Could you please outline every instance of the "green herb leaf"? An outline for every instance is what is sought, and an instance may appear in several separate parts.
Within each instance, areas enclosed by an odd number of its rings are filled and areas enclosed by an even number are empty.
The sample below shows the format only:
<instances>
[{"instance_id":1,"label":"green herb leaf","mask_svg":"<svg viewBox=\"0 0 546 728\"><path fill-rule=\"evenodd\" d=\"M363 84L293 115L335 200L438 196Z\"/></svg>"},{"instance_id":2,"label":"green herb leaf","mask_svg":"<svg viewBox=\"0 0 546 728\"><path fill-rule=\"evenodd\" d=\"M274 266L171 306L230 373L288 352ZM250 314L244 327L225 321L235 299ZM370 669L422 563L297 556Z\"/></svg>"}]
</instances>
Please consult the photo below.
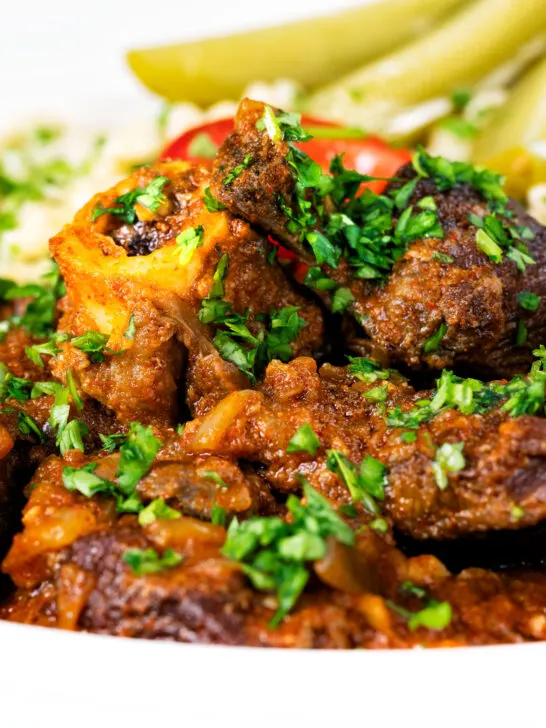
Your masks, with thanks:
<instances>
[{"instance_id":1,"label":"green herb leaf","mask_svg":"<svg viewBox=\"0 0 546 728\"><path fill-rule=\"evenodd\" d=\"M175 567L181 564L183 560L183 556L177 553L172 549L167 549L161 557L153 548L141 549L134 548L126 550L122 557L123 560L137 576L153 574Z\"/></svg>"},{"instance_id":2,"label":"green herb leaf","mask_svg":"<svg viewBox=\"0 0 546 728\"><path fill-rule=\"evenodd\" d=\"M332 298L332 304L331 309L333 313L344 313L347 309L355 300L355 298L351 292L349 288L339 287Z\"/></svg>"},{"instance_id":3,"label":"green herb leaf","mask_svg":"<svg viewBox=\"0 0 546 728\"><path fill-rule=\"evenodd\" d=\"M159 450L161 443L153 434L152 429L134 421L129 427L128 435L120 448L120 457L117 474L117 481L118 487L123 494L129 496L140 480L149 470Z\"/></svg>"},{"instance_id":4,"label":"green herb leaf","mask_svg":"<svg viewBox=\"0 0 546 728\"><path fill-rule=\"evenodd\" d=\"M96 331L89 330L83 335L76 337L71 340L72 345L82 351L88 354L89 360L93 363L99 363L106 360L105 351L111 352L107 346L109 336Z\"/></svg>"},{"instance_id":5,"label":"green herb leaf","mask_svg":"<svg viewBox=\"0 0 546 728\"><path fill-rule=\"evenodd\" d=\"M89 498L98 493L110 493L115 487L113 483L96 475L94 471L98 468L96 463L90 463L78 469L70 467L65 467L62 473L63 485L70 491L77 491Z\"/></svg>"},{"instance_id":6,"label":"green herb leaf","mask_svg":"<svg viewBox=\"0 0 546 728\"><path fill-rule=\"evenodd\" d=\"M164 519L173 520L181 518L180 512L168 506L165 502L163 498L156 498L149 503L146 507L141 510L138 516L138 521L141 526L145 526L151 524L157 519Z\"/></svg>"},{"instance_id":7,"label":"green herb leaf","mask_svg":"<svg viewBox=\"0 0 546 728\"><path fill-rule=\"evenodd\" d=\"M292 495L287 499L287 507L292 517L290 524L277 517L252 517L240 524L235 518L230 524L223 552L229 558L242 562L244 572L257 590L276 591L279 608L269 626L275 627L294 606L307 583L309 574L306 563L322 557L326 551L326 539L330 536L350 547L354 545L354 535L351 529L333 510L327 501L302 478L304 494L307 501L305 505Z\"/></svg>"},{"instance_id":8,"label":"green herb leaf","mask_svg":"<svg viewBox=\"0 0 546 728\"><path fill-rule=\"evenodd\" d=\"M222 507L215 503L211 510L211 524L225 527L226 523L226 510Z\"/></svg>"},{"instance_id":9,"label":"green herb leaf","mask_svg":"<svg viewBox=\"0 0 546 728\"><path fill-rule=\"evenodd\" d=\"M286 449L286 453L305 452L315 457L318 449L320 448L320 442L314 431L309 423L304 423L295 433L290 440Z\"/></svg>"},{"instance_id":10,"label":"green herb leaf","mask_svg":"<svg viewBox=\"0 0 546 728\"><path fill-rule=\"evenodd\" d=\"M450 624L452 617L452 610L449 602L432 602L425 608L411 616L408 622L409 629L413 631L422 626L428 629L439 631L444 629Z\"/></svg>"},{"instance_id":11,"label":"green herb leaf","mask_svg":"<svg viewBox=\"0 0 546 728\"><path fill-rule=\"evenodd\" d=\"M189 227L176 237L176 242L179 249L180 250L179 261L181 265L186 265L191 259L196 249L203 245L204 235L204 229L202 225L197 227Z\"/></svg>"},{"instance_id":12,"label":"green herb leaf","mask_svg":"<svg viewBox=\"0 0 546 728\"><path fill-rule=\"evenodd\" d=\"M242 163L236 166L223 178L222 183L225 187L229 187L243 172L245 170L249 168L253 162L253 158L252 154L247 154L244 159Z\"/></svg>"},{"instance_id":13,"label":"green herb leaf","mask_svg":"<svg viewBox=\"0 0 546 728\"><path fill-rule=\"evenodd\" d=\"M157 176L147 185L143 188L139 187L129 192L119 196L114 201L114 207L105 207L99 203L93 210L91 219L94 223L98 218L107 213L118 217L127 224L135 224L138 219L134 206L139 204L155 213L166 198L162 191L169 179L163 176Z\"/></svg>"},{"instance_id":14,"label":"green herb leaf","mask_svg":"<svg viewBox=\"0 0 546 728\"><path fill-rule=\"evenodd\" d=\"M226 209L226 206L213 196L210 190L210 187L208 187L204 190L204 194L203 201L205 206L208 211L212 213L218 212Z\"/></svg>"},{"instance_id":15,"label":"green herb leaf","mask_svg":"<svg viewBox=\"0 0 546 728\"><path fill-rule=\"evenodd\" d=\"M528 311L536 311L539 306L541 301L541 297L529 291L523 291L518 293L516 297L519 304L522 308Z\"/></svg>"},{"instance_id":16,"label":"green herb leaf","mask_svg":"<svg viewBox=\"0 0 546 728\"><path fill-rule=\"evenodd\" d=\"M439 327L437 331L430 337L425 342L422 349L423 353L427 354L432 353L436 351L440 348L442 342L447 332L448 328L447 324L442 322Z\"/></svg>"},{"instance_id":17,"label":"green herb leaf","mask_svg":"<svg viewBox=\"0 0 546 728\"><path fill-rule=\"evenodd\" d=\"M432 464L432 468L436 482L439 488L443 491L448 485L448 474L461 471L466 466L465 458L463 454L464 442L457 443L443 443L440 448L436 451L434 462Z\"/></svg>"},{"instance_id":18,"label":"green herb leaf","mask_svg":"<svg viewBox=\"0 0 546 728\"><path fill-rule=\"evenodd\" d=\"M110 454L119 448L127 438L127 435L124 433L115 433L108 435L98 434L103 446L102 450L107 453Z\"/></svg>"},{"instance_id":19,"label":"green herb leaf","mask_svg":"<svg viewBox=\"0 0 546 728\"><path fill-rule=\"evenodd\" d=\"M129 317L129 322L127 328L123 334L124 338L130 340L134 340L136 333L137 328L135 318L133 314Z\"/></svg>"}]
</instances>

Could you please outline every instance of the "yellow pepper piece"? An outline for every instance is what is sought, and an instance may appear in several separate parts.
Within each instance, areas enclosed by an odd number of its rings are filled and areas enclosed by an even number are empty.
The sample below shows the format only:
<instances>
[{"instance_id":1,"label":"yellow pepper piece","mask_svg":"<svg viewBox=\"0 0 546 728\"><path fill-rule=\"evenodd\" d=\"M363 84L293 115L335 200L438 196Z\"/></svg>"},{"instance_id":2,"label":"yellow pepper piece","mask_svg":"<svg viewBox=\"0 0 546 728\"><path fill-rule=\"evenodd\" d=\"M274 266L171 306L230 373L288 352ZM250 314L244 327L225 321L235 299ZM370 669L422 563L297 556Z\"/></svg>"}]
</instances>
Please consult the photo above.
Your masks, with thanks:
<instances>
[{"instance_id":1,"label":"yellow pepper piece","mask_svg":"<svg viewBox=\"0 0 546 728\"><path fill-rule=\"evenodd\" d=\"M522 169L522 154L528 157L532 156L528 150L529 145L540 140L546 141L546 57L530 69L513 90L506 104L498 109L475 143L473 161L482 164L495 164L499 167L504 167L503 172L510 174L510 170Z\"/></svg>"},{"instance_id":2,"label":"yellow pepper piece","mask_svg":"<svg viewBox=\"0 0 546 728\"><path fill-rule=\"evenodd\" d=\"M171 101L191 101L201 105L207 105L226 98L238 99L247 85L255 80L271 81L281 78L291 78L308 88L331 82L360 64L370 60L411 38L461 4L461 0L384 0L329 16L300 21L282 26L235 34L231 36L128 52L128 62L133 71L148 88Z\"/></svg>"}]
</instances>

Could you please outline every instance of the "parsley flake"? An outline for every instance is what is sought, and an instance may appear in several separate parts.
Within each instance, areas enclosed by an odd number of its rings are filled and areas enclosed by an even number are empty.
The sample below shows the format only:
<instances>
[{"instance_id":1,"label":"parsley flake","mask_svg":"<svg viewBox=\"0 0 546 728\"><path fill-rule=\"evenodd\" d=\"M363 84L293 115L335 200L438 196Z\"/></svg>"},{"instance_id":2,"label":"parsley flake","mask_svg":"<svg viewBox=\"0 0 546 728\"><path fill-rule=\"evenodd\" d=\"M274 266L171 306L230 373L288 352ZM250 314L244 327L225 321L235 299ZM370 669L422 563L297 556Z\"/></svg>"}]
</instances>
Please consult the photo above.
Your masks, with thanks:
<instances>
[{"instance_id":1,"label":"parsley flake","mask_svg":"<svg viewBox=\"0 0 546 728\"><path fill-rule=\"evenodd\" d=\"M337 515L328 502L302 478L306 505L293 495L289 496L286 504L291 517L291 523L276 516L266 517L252 517L241 523L235 518L231 521L223 551L225 556L242 564L242 569L257 590L264 591L276 591L279 608L270 623L272 628L278 625L295 605L309 579L308 563L323 558L327 549L327 538L331 537L348 546L354 546L354 535L350 527Z\"/></svg>"},{"instance_id":2,"label":"parsley flake","mask_svg":"<svg viewBox=\"0 0 546 728\"><path fill-rule=\"evenodd\" d=\"M105 207L99 203L93 210L91 219L94 223L98 218L107 213L118 217L127 224L131 225L136 223L138 219L137 213L134 208L137 203L155 213L166 199L162 190L169 181L167 177L161 176L157 176L143 188L139 187L117 197L114 201L114 207Z\"/></svg>"},{"instance_id":3,"label":"parsley flake","mask_svg":"<svg viewBox=\"0 0 546 728\"><path fill-rule=\"evenodd\" d=\"M465 458L463 454L464 443L443 443L436 452L434 461L432 464L432 468L437 485L442 490L446 489L448 485L448 474L461 471L466 466Z\"/></svg>"},{"instance_id":4,"label":"parsley flake","mask_svg":"<svg viewBox=\"0 0 546 728\"><path fill-rule=\"evenodd\" d=\"M320 448L320 442L314 431L309 423L304 423L295 433L290 440L286 449L286 453L305 452L315 457L318 449Z\"/></svg>"},{"instance_id":5,"label":"parsley flake","mask_svg":"<svg viewBox=\"0 0 546 728\"><path fill-rule=\"evenodd\" d=\"M127 564L135 575L140 576L158 573L167 569L174 568L182 563L184 557L170 548L165 551L161 557L153 548L143 549L132 548L125 551L122 557L123 561Z\"/></svg>"}]
</instances>

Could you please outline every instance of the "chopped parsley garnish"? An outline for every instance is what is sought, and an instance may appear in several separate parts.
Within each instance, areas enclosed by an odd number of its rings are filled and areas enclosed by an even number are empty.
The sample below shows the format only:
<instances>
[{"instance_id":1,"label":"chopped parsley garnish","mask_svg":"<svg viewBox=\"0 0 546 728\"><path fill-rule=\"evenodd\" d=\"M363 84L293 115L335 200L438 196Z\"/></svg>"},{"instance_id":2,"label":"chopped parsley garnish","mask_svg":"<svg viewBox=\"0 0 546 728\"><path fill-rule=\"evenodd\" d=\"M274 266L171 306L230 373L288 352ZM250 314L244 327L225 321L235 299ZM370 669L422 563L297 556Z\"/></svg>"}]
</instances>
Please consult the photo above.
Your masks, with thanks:
<instances>
[{"instance_id":1,"label":"chopped parsley garnish","mask_svg":"<svg viewBox=\"0 0 546 728\"><path fill-rule=\"evenodd\" d=\"M327 276L322 271L319 267L310 267L307 272L304 282L306 286L318 291L330 291L336 289L338 286L337 282Z\"/></svg>"},{"instance_id":2,"label":"chopped parsley garnish","mask_svg":"<svg viewBox=\"0 0 546 728\"><path fill-rule=\"evenodd\" d=\"M197 227L190 227L186 229L176 237L176 241L179 251L180 249L179 261L181 265L186 265L191 259L196 249L203 245L204 235L204 229L202 225Z\"/></svg>"},{"instance_id":3,"label":"chopped parsley garnish","mask_svg":"<svg viewBox=\"0 0 546 728\"><path fill-rule=\"evenodd\" d=\"M122 557L123 561L130 567L134 574L140 576L157 573L177 566L181 564L183 560L183 556L177 553L171 548L167 549L161 557L153 548L143 549L132 548L125 551Z\"/></svg>"},{"instance_id":4,"label":"chopped parsley garnish","mask_svg":"<svg viewBox=\"0 0 546 728\"><path fill-rule=\"evenodd\" d=\"M396 604L390 600L386 600L386 605L402 617L407 620L408 626L411 631L414 631L420 627L424 627L431 630L439 631L448 627L452 619L452 609L449 602L440 602L430 597L427 590L421 587L415 585L411 582L407 581L401 585L401 591L406 594L425 601L425 607L414 613Z\"/></svg>"},{"instance_id":5,"label":"chopped parsley garnish","mask_svg":"<svg viewBox=\"0 0 546 728\"><path fill-rule=\"evenodd\" d=\"M356 300L349 288L343 287L339 287L335 292L332 298L332 304L331 309L333 313L344 313L351 305Z\"/></svg>"},{"instance_id":6,"label":"chopped parsley garnish","mask_svg":"<svg viewBox=\"0 0 546 728\"><path fill-rule=\"evenodd\" d=\"M305 452L314 457L320 447L320 442L314 431L309 423L304 423L295 433L290 440L286 449L286 453Z\"/></svg>"},{"instance_id":7,"label":"chopped parsley garnish","mask_svg":"<svg viewBox=\"0 0 546 728\"><path fill-rule=\"evenodd\" d=\"M357 503L361 502L366 510L374 515L380 514L380 509L376 501L383 501L385 497L384 487L387 482L385 466L379 461L368 455L364 459L358 469L340 450L328 450L326 463L329 470L337 475L349 491L353 502Z\"/></svg>"},{"instance_id":8,"label":"chopped parsley garnish","mask_svg":"<svg viewBox=\"0 0 546 728\"><path fill-rule=\"evenodd\" d=\"M109 340L109 336L96 331L89 330L85 334L71 339L71 344L88 355L89 359L92 363L99 363L105 361L106 357L105 352L112 354L120 353L114 351L107 346Z\"/></svg>"},{"instance_id":9,"label":"chopped parsley garnish","mask_svg":"<svg viewBox=\"0 0 546 728\"><path fill-rule=\"evenodd\" d=\"M87 426L82 422L78 420L71 420L60 430L57 439L57 444L63 457L66 452L73 449L77 449L83 452L85 451L83 439L89 432Z\"/></svg>"},{"instance_id":10,"label":"chopped parsley garnish","mask_svg":"<svg viewBox=\"0 0 546 728\"><path fill-rule=\"evenodd\" d=\"M449 602L437 602L432 599L428 606L410 616L408 623L408 627L413 631L420 627L424 627L431 630L439 631L444 629L450 624L452 617L452 610Z\"/></svg>"},{"instance_id":11,"label":"chopped parsley garnish","mask_svg":"<svg viewBox=\"0 0 546 728\"><path fill-rule=\"evenodd\" d=\"M482 218L472 213L469 217L470 222L478 228L476 235L477 246L495 263L501 263L504 255L515 263L519 271L524 271L526 266L535 262L530 255L525 241L533 239L535 234L528 227L512 225L510 221L514 214L508 207L508 198L502 187L503 181L502 176L484 168L474 166L464 162L451 162L441 157L432 157L419 147L412 160L413 166L418 175L425 178L431 177L440 190L449 190L459 184L466 183L479 192L486 202L490 213Z\"/></svg>"},{"instance_id":12,"label":"chopped parsley garnish","mask_svg":"<svg viewBox=\"0 0 546 728\"><path fill-rule=\"evenodd\" d=\"M204 191L204 195L203 200L205 206L208 211L212 213L221 211L227 209L226 206L213 196L210 190L210 187L206 187Z\"/></svg>"},{"instance_id":13,"label":"chopped parsley garnish","mask_svg":"<svg viewBox=\"0 0 546 728\"><path fill-rule=\"evenodd\" d=\"M228 486L226 483L216 471L201 471L200 474L201 476L211 480L217 485L222 488L226 489Z\"/></svg>"},{"instance_id":14,"label":"chopped parsley garnish","mask_svg":"<svg viewBox=\"0 0 546 728\"><path fill-rule=\"evenodd\" d=\"M40 344L36 344L25 348L25 353L30 360L37 366L43 368L44 364L42 357L43 355L50 356L55 356L62 351L58 348L57 343L58 339L54 337L48 341Z\"/></svg>"},{"instance_id":15,"label":"chopped parsley garnish","mask_svg":"<svg viewBox=\"0 0 546 728\"><path fill-rule=\"evenodd\" d=\"M525 515L525 511L522 507L517 504L514 504L511 509L511 516L512 520L517 522L518 521L522 519Z\"/></svg>"},{"instance_id":16,"label":"chopped parsley garnish","mask_svg":"<svg viewBox=\"0 0 546 728\"><path fill-rule=\"evenodd\" d=\"M453 257L449 255L439 251L435 251L432 256L432 260L444 264L450 264L454 261Z\"/></svg>"},{"instance_id":17,"label":"chopped parsley garnish","mask_svg":"<svg viewBox=\"0 0 546 728\"><path fill-rule=\"evenodd\" d=\"M289 496L286 503L292 522L287 522L278 517L252 517L241 523L235 518L231 521L223 551L225 556L242 564L242 568L256 589L263 591L276 591L279 609L269 624L272 628L278 625L294 606L310 578L307 563L321 559L327 554L327 537L331 537L348 546L354 546L354 535L350 527L339 517L326 500L302 478L306 505L293 495Z\"/></svg>"},{"instance_id":18,"label":"chopped parsley garnish","mask_svg":"<svg viewBox=\"0 0 546 728\"><path fill-rule=\"evenodd\" d=\"M525 323L522 319L519 319L517 324L516 331L515 343L518 347L522 345L526 342L528 333Z\"/></svg>"},{"instance_id":19,"label":"chopped parsley garnish","mask_svg":"<svg viewBox=\"0 0 546 728\"><path fill-rule=\"evenodd\" d=\"M53 264L52 271L43 276L44 285L34 284L12 285L3 291L3 299L8 300L29 297L33 299L28 303L22 316L13 316L6 322L2 322L4 325L0 331L0 342L7 330L13 326L21 326L29 333L39 338L53 335L56 315L57 300L65 294L65 287L56 264Z\"/></svg>"},{"instance_id":20,"label":"chopped parsley garnish","mask_svg":"<svg viewBox=\"0 0 546 728\"><path fill-rule=\"evenodd\" d=\"M535 414L544 408L546 381L546 372L543 367L546 348L542 347L532 352L540 360L533 363L529 374L525 377L518 375L507 383L492 382L486 383L476 379L458 377L448 370L444 370L436 383L436 388L430 399L420 400L413 409L404 412L399 406L387 413L387 423L389 427L398 427L412 429L417 429L422 423L427 422L444 410L455 409L464 414L482 414L501 404L502 410L514 417L526 414Z\"/></svg>"},{"instance_id":21,"label":"chopped parsley garnish","mask_svg":"<svg viewBox=\"0 0 546 728\"><path fill-rule=\"evenodd\" d=\"M533 312L537 310L539 306L541 301L541 297L531 292L527 291L523 291L518 293L516 297L519 305L525 310Z\"/></svg>"},{"instance_id":22,"label":"chopped parsley garnish","mask_svg":"<svg viewBox=\"0 0 546 728\"><path fill-rule=\"evenodd\" d=\"M272 358L287 362L292 356L291 342L295 340L306 323L298 314L298 307L286 307L263 316L261 328L255 334L248 328L249 310L242 314L235 312L230 302L224 300L225 287L224 283L229 270L229 257L225 253L220 259L213 278L213 284L207 298L203 299L199 319L202 323L215 325L218 329L212 341L223 359L234 364L254 383L257 379L257 375Z\"/></svg>"},{"instance_id":23,"label":"chopped parsley garnish","mask_svg":"<svg viewBox=\"0 0 546 728\"><path fill-rule=\"evenodd\" d=\"M253 157L249 152L245 157L242 163L236 166L223 178L222 183L225 187L229 187L244 171L250 167L253 161Z\"/></svg>"},{"instance_id":24,"label":"chopped parsley garnish","mask_svg":"<svg viewBox=\"0 0 546 728\"><path fill-rule=\"evenodd\" d=\"M144 508L140 512L138 516L138 521L141 526L149 525L158 519L162 519L175 520L181 518L180 512L170 507L165 503L164 499L159 497L153 500Z\"/></svg>"},{"instance_id":25,"label":"chopped parsley garnish","mask_svg":"<svg viewBox=\"0 0 546 728\"><path fill-rule=\"evenodd\" d=\"M388 529L388 524L386 520L382 517L378 517L370 521L369 525L370 529L382 534L387 533Z\"/></svg>"},{"instance_id":26,"label":"chopped parsley garnish","mask_svg":"<svg viewBox=\"0 0 546 728\"><path fill-rule=\"evenodd\" d=\"M225 527L227 518L226 510L222 507L215 503L212 508L210 516L211 518L211 524Z\"/></svg>"},{"instance_id":27,"label":"chopped parsley garnish","mask_svg":"<svg viewBox=\"0 0 546 728\"><path fill-rule=\"evenodd\" d=\"M103 446L102 450L107 453L110 454L120 447L127 438L127 433L116 433L108 435L99 434L99 437Z\"/></svg>"},{"instance_id":28,"label":"chopped parsley garnish","mask_svg":"<svg viewBox=\"0 0 546 728\"><path fill-rule=\"evenodd\" d=\"M448 485L448 474L460 472L465 466L465 458L463 454L464 443L461 442L457 443L444 443L437 449L434 460L432 464L432 468L436 482L439 488L443 491Z\"/></svg>"},{"instance_id":29,"label":"chopped parsley garnish","mask_svg":"<svg viewBox=\"0 0 546 728\"><path fill-rule=\"evenodd\" d=\"M137 328L135 318L132 314L129 319L128 325L126 329L123 334L124 338L130 340L134 340L136 334Z\"/></svg>"},{"instance_id":30,"label":"chopped parsley garnish","mask_svg":"<svg viewBox=\"0 0 546 728\"><path fill-rule=\"evenodd\" d=\"M115 497L118 510L124 512L134 512L138 513L144 509L136 488L138 482L149 470L161 445L160 441L154 436L151 429L136 422L132 422L125 440L120 448L120 456L115 483L100 477L94 472L97 467L97 463L90 463L79 469L67 467L63 469L63 483L68 490L76 490L88 497L92 497L95 493L102 493Z\"/></svg>"},{"instance_id":31,"label":"chopped parsley garnish","mask_svg":"<svg viewBox=\"0 0 546 728\"><path fill-rule=\"evenodd\" d=\"M365 383L372 383L381 380L389 379L393 371L390 369L384 369L379 362L365 357L354 357L348 356L349 362L348 369L349 373Z\"/></svg>"},{"instance_id":32,"label":"chopped parsley garnish","mask_svg":"<svg viewBox=\"0 0 546 728\"><path fill-rule=\"evenodd\" d=\"M35 436L40 443L44 443L46 438L33 418L23 411L19 411L17 418L18 428L21 434Z\"/></svg>"},{"instance_id":33,"label":"chopped parsley garnish","mask_svg":"<svg viewBox=\"0 0 546 728\"><path fill-rule=\"evenodd\" d=\"M364 397L378 403L384 402L387 398L388 392L388 385L381 385L370 389L363 393Z\"/></svg>"},{"instance_id":34,"label":"chopped parsley garnish","mask_svg":"<svg viewBox=\"0 0 546 728\"><path fill-rule=\"evenodd\" d=\"M91 218L93 222L103 215L107 213L118 217L127 224L136 224L138 217L134 205L139 204L155 213L166 199L162 190L169 181L167 177L161 176L157 176L143 188L139 187L117 197L114 201L114 207L105 207L99 203L94 209Z\"/></svg>"},{"instance_id":35,"label":"chopped parsley garnish","mask_svg":"<svg viewBox=\"0 0 546 728\"><path fill-rule=\"evenodd\" d=\"M426 340L424 344L422 349L425 354L433 353L439 349L444 338L447 332L448 328L447 324L442 322L439 327L437 331L430 337Z\"/></svg>"}]
</instances>

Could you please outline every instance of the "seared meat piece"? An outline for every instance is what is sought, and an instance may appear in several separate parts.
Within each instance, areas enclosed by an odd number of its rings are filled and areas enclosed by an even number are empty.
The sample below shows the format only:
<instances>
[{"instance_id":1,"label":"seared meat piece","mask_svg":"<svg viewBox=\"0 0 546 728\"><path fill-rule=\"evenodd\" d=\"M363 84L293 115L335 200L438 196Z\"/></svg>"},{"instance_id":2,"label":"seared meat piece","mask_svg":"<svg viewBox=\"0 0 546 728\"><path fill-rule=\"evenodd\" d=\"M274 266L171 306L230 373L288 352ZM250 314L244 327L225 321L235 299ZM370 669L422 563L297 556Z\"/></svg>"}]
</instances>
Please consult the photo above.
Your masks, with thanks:
<instances>
[{"instance_id":1,"label":"seared meat piece","mask_svg":"<svg viewBox=\"0 0 546 728\"><path fill-rule=\"evenodd\" d=\"M301 486L296 474L303 474L313 486L333 501L349 503L350 494L346 483L327 467L326 450L339 450L356 466L369 454L387 467L384 509L395 527L415 538L452 538L465 534L493 529L513 529L535 524L546 518L546 419L529 416L512 417L497 407L481 414L463 414L453 409L444 409L423 422L416 431L388 425L386 415L398 406L403 413L414 409L428 394L414 391L407 383L393 375L386 381L361 382L346 369L324 365L317 374L315 361L303 358L285 365L278 362L271 363L260 391L242 391L230 395L204 418L188 423L183 436L185 446L189 451L241 458L265 467L264 475L278 490L299 492ZM310 424L320 443L316 456L306 452L290 452L289 442L303 424ZM442 467L443 453L452 454L459 450L462 457L457 468ZM408 442L402 439L404 431L412 434Z\"/></svg>"},{"instance_id":2,"label":"seared meat piece","mask_svg":"<svg viewBox=\"0 0 546 728\"><path fill-rule=\"evenodd\" d=\"M358 546L379 571L382 594L348 593L313 582L294 610L275 630L268 627L276 605L270 594L253 591L238 564L229 561L219 552L225 537L224 529L188 519L158 523L139 529L127 517L123 524L108 526L108 516L96 509L93 517L88 503L89 522L94 519L96 528L66 544L59 541L60 550L47 552L14 576L21 588L0 611L2 619L97 633L194 643L303 648L370 648L463 645L529 641L546 638L543 615L546 592L546 577L528 572L512 578L472 569L453 578L434 557L403 558L402 554L384 544L369 531L363 533ZM153 574L136 574L123 557L131 550L146 552L150 548L161 554L171 547L183 558L180 564ZM439 630L411 625L407 618L423 609L422 593L429 599L451 603L451 624ZM72 522L82 530L83 516L74 503L72 517L64 507L66 535ZM36 579L40 573L44 580L36 588ZM8 570L15 565L8 559L5 565Z\"/></svg>"},{"instance_id":3,"label":"seared meat piece","mask_svg":"<svg viewBox=\"0 0 546 728\"><path fill-rule=\"evenodd\" d=\"M73 449L64 458L48 457L34 474L28 502L23 511L23 532L15 536L11 550L5 562L6 570L19 586L37 585L49 572L52 561L44 562L42 555L46 552L56 552L76 539L113 523L120 517L132 518L116 512L116 502L112 497L102 496L89 498L67 489L63 481L63 471L65 467L80 469L89 465L95 475L110 482L115 482L120 460L120 452L89 457ZM173 431L165 430L158 433L164 442L151 468L139 481L136 495L144 506L159 498L181 514L209 520L215 506L223 510L227 516L246 516L256 512L265 515L284 510L273 499L265 482L252 473L245 474L233 462L219 457L189 456L181 450L179 440ZM162 533L183 532L185 520L161 520L148 523L147 528L160 539Z\"/></svg>"},{"instance_id":4,"label":"seared meat piece","mask_svg":"<svg viewBox=\"0 0 546 728\"><path fill-rule=\"evenodd\" d=\"M486 203L477 191L466 183L441 193L433 180L423 179L418 182L409 204L417 202L432 195L437 207L439 220L444 231L444 239L417 239L396 264L385 286L379 287L367 301L364 328L376 346L393 359L415 366L422 360L435 369L465 364L485 378L508 377L528 369L534 349L544 342L546 334L546 230L521 211L509 223L535 229L535 238L527 244L535 264L527 264L521 273L514 262L505 256L501 263L496 263L476 245L478 228L469 221L469 215L483 217L488 214ZM519 304L518 295L525 291L539 297L537 310L527 311ZM428 354L423 352L424 343L437 332L443 324L447 329L437 348ZM415 178L414 167L409 165L397 173L404 181ZM527 335L521 344L516 343L519 321L525 324ZM402 183L392 183L391 189L399 188Z\"/></svg>"},{"instance_id":5,"label":"seared meat piece","mask_svg":"<svg viewBox=\"0 0 546 728\"><path fill-rule=\"evenodd\" d=\"M369 336L368 350L386 361L403 362L414 368L424 364L434 368L462 365L478 370L482 376L509 376L528 367L532 350L544 341L546 333L546 300L539 301L535 311L523 308L517 295L526 292L540 297L546 293L546 230L522 212L506 206L499 188L468 166L456 172L468 182L450 180L451 171L440 170L437 175L417 165L403 168L382 197L370 193L348 203L343 197L355 183L347 183L342 196L335 186L344 176L337 171L331 198L322 196L327 184L308 181L290 143L283 139L280 128L274 141L264 121L264 104L245 99L237 112L235 132L224 142L215 163L211 190L231 211L271 234L297 252L303 262L318 265L332 286L348 289L349 308ZM504 252L490 235L476 224L491 216L496 209L494 225L500 226ZM246 158L252 160L233 181L224 183L229 172L241 166ZM307 241L317 232L326 238L315 242L316 262ZM397 199L401 187L413 179L416 185ZM291 122L286 122L285 137L290 140ZM520 269L507 250L511 244ZM527 245L534 264L522 252Z\"/></svg>"},{"instance_id":6,"label":"seared meat piece","mask_svg":"<svg viewBox=\"0 0 546 728\"><path fill-rule=\"evenodd\" d=\"M54 397L41 394L29 400L33 382L51 383L51 378L45 369L34 364L25 353L25 348L37 342L20 328L11 328L0 345L0 554L4 554L8 547L10 540L20 523L20 516L24 501L23 489L36 468L47 455L57 451L57 433L52 426L50 420ZM88 452L102 448L100 434L107 435L124 431L124 427L119 423L96 402L88 400L81 411L72 403L69 408L68 420L78 419L84 427L83 443ZM18 398L9 397L10 389L2 391L6 386L6 377L9 373L20 380L14 390ZM25 388L24 382L30 383Z\"/></svg>"},{"instance_id":7,"label":"seared meat piece","mask_svg":"<svg viewBox=\"0 0 546 728\"><path fill-rule=\"evenodd\" d=\"M141 169L112 189L96 197L77 214L75 220L51 241L51 250L65 279L68 293L60 330L78 337L90 329L109 335L109 351L104 362L92 363L87 356L67 342L53 369L60 379L70 368L86 393L113 409L120 420L174 424L179 414L179 403L184 399L182 381L184 362L187 368L187 402L194 411L201 412L228 392L248 384L247 370L240 362L246 355L246 343L263 334L264 319L274 310L296 308L301 322L284 343L282 357L311 352L321 347L323 325L320 310L295 292L276 263L269 259L270 244L251 230L247 224L222 211L209 212L204 203L208 182L208 171L180 162L169 162ZM248 323L248 336L233 343L233 330L227 320ZM199 315L203 300L212 295L214 299L208 318ZM215 337L220 327L224 331L221 346Z\"/></svg>"}]
</instances>

